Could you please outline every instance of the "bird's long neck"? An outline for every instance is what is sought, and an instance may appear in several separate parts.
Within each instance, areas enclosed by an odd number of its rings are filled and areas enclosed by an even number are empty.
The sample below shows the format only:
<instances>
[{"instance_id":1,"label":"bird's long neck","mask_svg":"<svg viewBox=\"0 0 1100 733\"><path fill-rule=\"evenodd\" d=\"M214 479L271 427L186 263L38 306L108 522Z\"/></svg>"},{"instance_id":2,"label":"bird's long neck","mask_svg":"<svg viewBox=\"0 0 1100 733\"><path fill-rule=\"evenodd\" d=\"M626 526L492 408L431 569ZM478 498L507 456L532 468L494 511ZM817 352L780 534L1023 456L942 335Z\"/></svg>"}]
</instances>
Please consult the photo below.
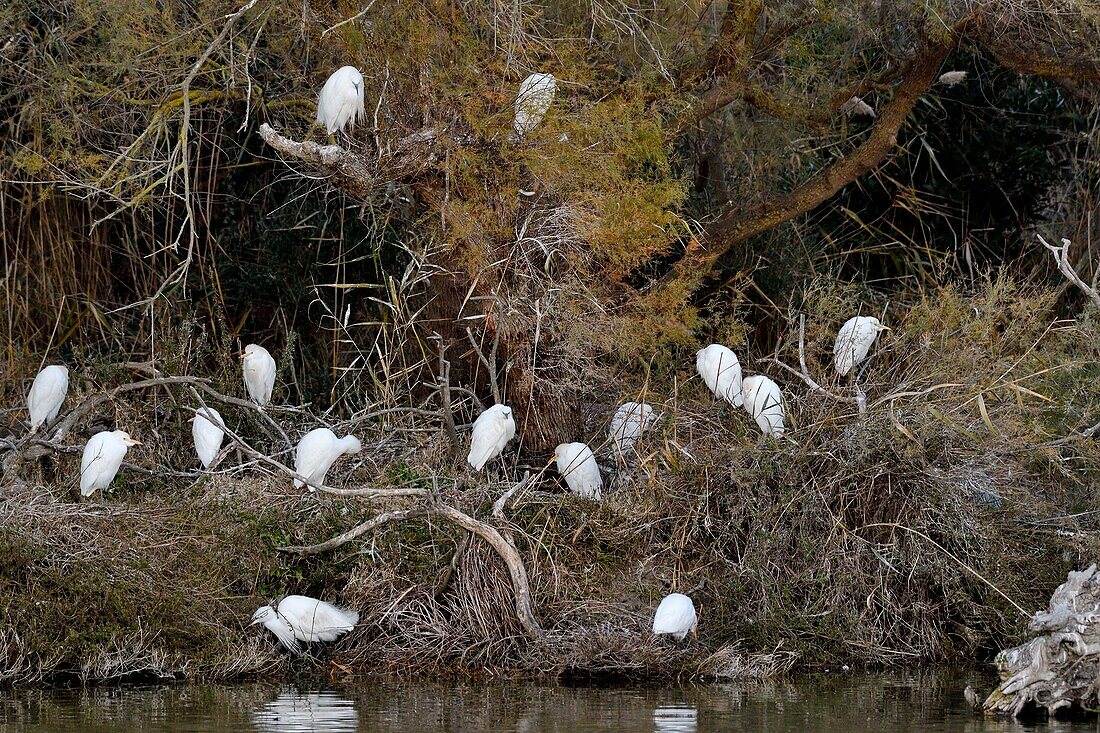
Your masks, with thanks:
<instances>
[{"instance_id":1,"label":"bird's long neck","mask_svg":"<svg viewBox=\"0 0 1100 733\"><path fill-rule=\"evenodd\" d=\"M299 652L299 644L294 634L293 630L277 611L264 620L264 626L275 635L285 647L294 652Z\"/></svg>"}]
</instances>

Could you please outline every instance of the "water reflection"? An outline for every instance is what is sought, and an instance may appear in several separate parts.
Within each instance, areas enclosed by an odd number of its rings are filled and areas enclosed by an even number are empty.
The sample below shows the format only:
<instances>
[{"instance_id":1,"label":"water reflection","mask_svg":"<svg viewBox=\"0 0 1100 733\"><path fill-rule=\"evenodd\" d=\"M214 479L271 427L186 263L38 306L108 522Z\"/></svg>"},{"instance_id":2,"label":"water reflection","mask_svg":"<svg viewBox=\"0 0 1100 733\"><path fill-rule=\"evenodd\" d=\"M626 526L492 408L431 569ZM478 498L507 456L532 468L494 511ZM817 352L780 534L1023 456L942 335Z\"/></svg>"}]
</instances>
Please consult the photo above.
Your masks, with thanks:
<instances>
[{"instance_id":1,"label":"water reflection","mask_svg":"<svg viewBox=\"0 0 1100 733\"><path fill-rule=\"evenodd\" d=\"M352 701L333 692L317 692L303 693L293 688L286 688L273 700L266 703L252 713L252 721L257 731L268 733L306 733L314 731L325 731L329 733L340 733L359 730L358 714Z\"/></svg>"},{"instance_id":2,"label":"water reflection","mask_svg":"<svg viewBox=\"0 0 1100 733\"><path fill-rule=\"evenodd\" d=\"M967 707L961 692L968 683L988 691L992 679L921 672L867 675L817 675L763 683L688 685L674 688L578 687L544 684L500 684L469 682L407 682L368 680L332 688L308 688L260 683L233 685L130 685L84 689L0 691L0 733L198 733L290 731L409 733L430 730L495 731L514 733L591 733L607 731L747 731L769 733L1097 733L1096 723L1053 723L1030 730L1011 720L986 719Z\"/></svg>"},{"instance_id":3,"label":"water reflection","mask_svg":"<svg viewBox=\"0 0 1100 733\"><path fill-rule=\"evenodd\" d=\"M697 710L693 707L680 705L658 707L653 713L654 733L668 732L673 733L692 733L697 730Z\"/></svg>"}]
</instances>

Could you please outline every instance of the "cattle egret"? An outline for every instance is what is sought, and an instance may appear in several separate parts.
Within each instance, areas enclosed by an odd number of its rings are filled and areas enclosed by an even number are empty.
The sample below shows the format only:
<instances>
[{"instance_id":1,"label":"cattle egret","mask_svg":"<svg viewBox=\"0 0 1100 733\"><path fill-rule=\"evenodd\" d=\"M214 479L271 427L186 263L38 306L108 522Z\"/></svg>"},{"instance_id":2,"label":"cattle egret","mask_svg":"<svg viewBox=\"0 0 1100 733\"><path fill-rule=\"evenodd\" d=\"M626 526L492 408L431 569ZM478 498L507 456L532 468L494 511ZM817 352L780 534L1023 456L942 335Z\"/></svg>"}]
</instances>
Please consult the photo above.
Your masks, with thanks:
<instances>
[{"instance_id":1,"label":"cattle egret","mask_svg":"<svg viewBox=\"0 0 1100 733\"><path fill-rule=\"evenodd\" d=\"M854 96L840 106L840 111L850 117L861 116L876 117L875 110L858 96Z\"/></svg>"},{"instance_id":2,"label":"cattle egret","mask_svg":"<svg viewBox=\"0 0 1100 733\"><path fill-rule=\"evenodd\" d=\"M351 455L359 452L362 448L359 439L351 435L339 438L328 428L318 428L306 434L298 443L295 454L295 472L308 479L310 491L315 491L317 487L323 486L328 471L337 458L345 454ZM295 489L301 487L304 483L298 478L293 480Z\"/></svg>"},{"instance_id":3,"label":"cattle egret","mask_svg":"<svg viewBox=\"0 0 1100 733\"><path fill-rule=\"evenodd\" d=\"M98 489L105 490L116 475L127 452L129 446L142 444L131 438L127 432L121 430L98 432L89 439L84 449L81 463L80 492L83 497L88 497Z\"/></svg>"},{"instance_id":4,"label":"cattle egret","mask_svg":"<svg viewBox=\"0 0 1100 733\"><path fill-rule=\"evenodd\" d=\"M556 79L552 74L544 73L530 74L521 84L515 104L515 117L514 126L516 139L533 130L540 122L549 109L556 93Z\"/></svg>"},{"instance_id":5,"label":"cattle egret","mask_svg":"<svg viewBox=\"0 0 1100 733\"><path fill-rule=\"evenodd\" d=\"M355 121L365 119L364 90L363 77L359 70L351 66L344 66L337 70L328 78L319 95L317 105L316 122L326 127L328 134L343 130L347 126L354 130Z\"/></svg>"},{"instance_id":6,"label":"cattle egret","mask_svg":"<svg viewBox=\"0 0 1100 733\"><path fill-rule=\"evenodd\" d=\"M270 401L275 379L276 365L275 361L266 349L256 344L249 344L241 355L244 380L249 395L256 403L262 407Z\"/></svg>"},{"instance_id":7,"label":"cattle egret","mask_svg":"<svg viewBox=\"0 0 1100 733\"><path fill-rule=\"evenodd\" d=\"M611 421L609 434L614 447L620 453L629 452L653 419L653 410L651 406L645 403L627 402L618 408Z\"/></svg>"},{"instance_id":8,"label":"cattle egret","mask_svg":"<svg viewBox=\"0 0 1100 733\"><path fill-rule=\"evenodd\" d=\"M697 614L692 600L686 595L679 593L673 593L666 596L659 605L654 615L652 630L654 634L663 635L669 635L681 641L690 633L697 634Z\"/></svg>"},{"instance_id":9,"label":"cattle egret","mask_svg":"<svg viewBox=\"0 0 1100 733\"><path fill-rule=\"evenodd\" d=\"M938 83L948 86L952 86L965 81L968 77L968 71L949 71L940 75L938 79Z\"/></svg>"},{"instance_id":10,"label":"cattle egret","mask_svg":"<svg viewBox=\"0 0 1100 733\"><path fill-rule=\"evenodd\" d=\"M358 612L344 610L318 599L297 595L288 595L274 608L269 605L262 606L253 614L252 625L261 623L278 638L285 648L293 652L301 651L299 642L328 642L353 629L359 618Z\"/></svg>"},{"instance_id":11,"label":"cattle egret","mask_svg":"<svg viewBox=\"0 0 1100 733\"><path fill-rule=\"evenodd\" d=\"M755 420L764 435L772 435L779 436L784 433L785 410L783 404L781 390L775 382L763 375L754 375L743 380L744 408Z\"/></svg>"},{"instance_id":12,"label":"cattle egret","mask_svg":"<svg viewBox=\"0 0 1100 733\"><path fill-rule=\"evenodd\" d=\"M742 388L742 376L740 364L734 352L726 347L718 344L712 344L697 352L697 371L716 398L724 399L735 407L741 407L743 403Z\"/></svg>"},{"instance_id":13,"label":"cattle egret","mask_svg":"<svg viewBox=\"0 0 1100 733\"><path fill-rule=\"evenodd\" d=\"M36 376L27 397L27 404L32 430L49 423L56 417L67 394L69 378L67 368L59 365L51 365L44 368Z\"/></svg>"},{"instance_id":14,"label":"cattle egret","mask_svg":"<svg viewBox=\"0 0 1100 733\"><path fill-rule=\"evenodd\" d=\"M218 411L212 408L207 407L198 409L191 419L192 425L192 434L196 452L204 468L209 468L220 450L224 438L223 420Z\"/></svg>"},{"instance_id":15,"label":"cattle egret","mask_svg":"<svg viewBox=\"0 0 1100 733\"><path fill-rule=\"evenodd\" d=\"M834 359L835 367L839 375L845 376L856 366L863 362L881 330L890 330L881 324L877 318L856 316L846 321L839 330L834 347Z\"/></svg>"},{"instance_id":16,"label":"cattle egret","mask_svg":"<svg viewBox=\"0 0 1100 733\"><path fill-rule=\"evenodd\" d=\"M472 428L471 448L468 457L468 463L475 471L481 471L488 462L500 456L506 445L516 435L516 427L510 407L498 404L485 410L475 421Z\"/></svg>"},{"instance_id":17,"label":"cattle egret","mask_svg":"<svg viewBox=\"0 0 1100 733\"><path fill-rule=\"evenodd\" d=\"M563 476L571 492L581 497L599 501L602 495L602 480L599 469L591 449L585 443L575 442L561 444L556 447L554 455L559 473Z\"/></svg>"}]
</instances>

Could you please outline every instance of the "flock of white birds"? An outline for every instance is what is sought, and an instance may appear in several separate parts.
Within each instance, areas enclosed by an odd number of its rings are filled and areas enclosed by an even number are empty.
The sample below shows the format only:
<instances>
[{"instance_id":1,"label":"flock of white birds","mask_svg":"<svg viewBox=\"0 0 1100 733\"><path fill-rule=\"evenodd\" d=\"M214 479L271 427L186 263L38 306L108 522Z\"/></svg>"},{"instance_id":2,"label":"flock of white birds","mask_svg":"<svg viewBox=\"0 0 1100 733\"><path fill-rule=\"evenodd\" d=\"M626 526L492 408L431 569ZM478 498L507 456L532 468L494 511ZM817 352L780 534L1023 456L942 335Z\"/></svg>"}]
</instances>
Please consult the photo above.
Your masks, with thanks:
<instances>
[{"instance_id":1,"label":"flock of white birds","mask_svg":"<svg viewBox=\"0 0 1100 733\"><path fill-rule=\"evenodd\" d=\"M697 351L696 370L714 396L749 412L764 436L783 436L786 416L782 392L776 383L762 374L744 377L735 352L718 343ZM254 613L252 623L265 625L289 651L298 651L301 643L330 641L351 630L358 621L358 614L306 596L288 595L275 606L263 606ZM295 451L295 488L307 485L311 492L323 486L327 473L338 457L360 452L362 443L354 436L337 437L329 428L316 428L300 439ZM331 74L319 95L316 120L333 135L365 117L363 74L349 65ZM108 487L116 475L130 446L142 444L123 430L97 432L86 443L81 460L80 491L85 498ZM483 411L473 423L468 464L479 472L501 455L518 430L510 406L498 404ZM603 483L593 450L582 441L558 444L552 460L572 493L597 502L603 498ZM67 395L69 379L66 367L52 364L39 371L26 398L32 432L55 420ZM843 377L866 358L880 331L888 329L875 318L856 316L842 324L834 346L834 367ZM523 81L516 102L514 129L516 139L534 129L548 111L556 91L556 80L551 74L532 74ZM617 409L610 422L609 441L617 455L627 455L654 420L654 409L646 403L626 402ZM261 408L270 402L276 378L276 362L265 348L250 343L241 354L243 379L248 396ZM697 629L697 613L690 597L674 592L661 601L653 618L652 633L682 640ZM226 426L216 409L201 406L192 419L192 435L197 456L207 470L220 454Z\"/></svg>"}]
</instances>

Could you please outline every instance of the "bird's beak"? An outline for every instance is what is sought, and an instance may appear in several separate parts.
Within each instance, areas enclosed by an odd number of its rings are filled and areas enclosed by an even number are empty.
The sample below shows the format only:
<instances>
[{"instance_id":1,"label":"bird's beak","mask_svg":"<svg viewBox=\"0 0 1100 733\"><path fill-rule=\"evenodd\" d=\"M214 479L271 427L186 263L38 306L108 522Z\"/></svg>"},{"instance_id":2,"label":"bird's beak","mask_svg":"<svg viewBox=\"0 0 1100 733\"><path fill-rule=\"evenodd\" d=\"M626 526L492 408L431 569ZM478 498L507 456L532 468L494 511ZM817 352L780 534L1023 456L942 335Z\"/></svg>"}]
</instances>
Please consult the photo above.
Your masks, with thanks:
<instances>
[{"instance_id":1,"label":"bird's beak","mask_svg":"<svg viewBox=\"0 0 1100 733\"><path fill-rule=\"evenodd\" d=\"M553 464L557 460L557 456L553 454L544 467L544 469L547 468Z\"/></svg>"},{"instance_id":2,"label":"bird's beak","mask_svg":"<svg viewBox=\"0 0 1100 733\"><path fill-rule=\"evenodd\" d=\"M882 331L888 331L892 330L891 327L879 324L879 330Z\"/></svg>"},{"instance_id":3,"label":"bird's beak","mask_svg":"<svg viewBox=\"0 0 1100 733\"><path fill-rule=\"evenodd\" d=\"M238 356L239 359L242 360L246 358L246 354L244 352L240 352Z\"/></svg>"},{"instance_id":4,"label":"bird's beak","mask_svg":"<svg viewBox=\"0 0 1100 733\"><path fill-rule=\"evenodd\" d=\"M690 632L693 637L693 638L698 639L698 635L697 626L696 626L691 629L691 632Z\"/></svg>"},{"instance_id":5,"label":"bird's beak","mask_svg":"<svg viewBox=\"0 0 1100 733\"><path fill-rule=\"evenodd\" d=\"M254 618L250 624L250 626L262 623L263 619L261 618Z\"/></svg>"},{"instance_id":6,"label":"bird's beak","mask_svg":"<svg viewBox=\"0 0 1100 733\"><path fill-rule=\"evenodd\" d=\"M141 445L143 444L139 441L135 440L131 438L128 443L130 445Z\"/></svg>"}]
</instances>

